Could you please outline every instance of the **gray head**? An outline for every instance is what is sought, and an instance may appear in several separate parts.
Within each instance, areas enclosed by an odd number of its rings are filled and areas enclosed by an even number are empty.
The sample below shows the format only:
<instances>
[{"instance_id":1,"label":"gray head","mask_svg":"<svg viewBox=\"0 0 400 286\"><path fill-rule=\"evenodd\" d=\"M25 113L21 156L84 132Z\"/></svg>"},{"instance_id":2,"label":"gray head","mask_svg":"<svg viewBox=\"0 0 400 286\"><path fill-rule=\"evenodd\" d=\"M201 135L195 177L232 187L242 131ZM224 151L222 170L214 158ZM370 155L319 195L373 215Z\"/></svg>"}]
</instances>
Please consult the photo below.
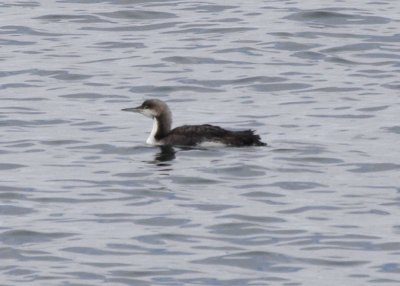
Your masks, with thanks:
<instances>
[{"instance_id":1,"label":"gray head","mask_svg":"<svg viewBox=\"0 0 400 286\"><path fill-rule=\"evenodd\" d=\"M166 103L158 99L148 99L150 100L145 100L141 105L137 107L131 108L122 109L122 111L127 111L140 113L148 117L153 118L161 118L159 117L165 116L170 117L170 110Z\"/></svg>"}]
</instances>

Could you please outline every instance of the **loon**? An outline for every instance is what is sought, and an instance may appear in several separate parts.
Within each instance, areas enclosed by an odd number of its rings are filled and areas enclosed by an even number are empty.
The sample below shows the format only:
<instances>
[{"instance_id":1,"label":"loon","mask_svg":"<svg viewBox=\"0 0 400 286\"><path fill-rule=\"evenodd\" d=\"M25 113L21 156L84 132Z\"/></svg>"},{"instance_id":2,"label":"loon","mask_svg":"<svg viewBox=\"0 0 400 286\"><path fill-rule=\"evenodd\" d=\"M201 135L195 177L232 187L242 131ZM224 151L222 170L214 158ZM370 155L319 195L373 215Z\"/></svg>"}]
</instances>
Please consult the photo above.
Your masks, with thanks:
<instances>
[{"instance_id":1,"label":"loon","mask_svg":"<svg viewBox=\"0 0 400 286\"><path fill-rule=\"evenodd\" d=\"M140 113L148 117L153 119L153 128L146 142L148 144L164 146L162 145L193 146L198 146L210 144L221 144L227 146L237 147L248 146L266 146L267 144L261 141L260 136L255 134L253 130L233 131L227 130L220 127L207 124L199 125L185 125L171 129L172 121L172 114L167 104L161 100L157 99L150 99L144 101L140 106L132 108L126 108L121 110L124 111Z\"/></svg>"}]
</instances>

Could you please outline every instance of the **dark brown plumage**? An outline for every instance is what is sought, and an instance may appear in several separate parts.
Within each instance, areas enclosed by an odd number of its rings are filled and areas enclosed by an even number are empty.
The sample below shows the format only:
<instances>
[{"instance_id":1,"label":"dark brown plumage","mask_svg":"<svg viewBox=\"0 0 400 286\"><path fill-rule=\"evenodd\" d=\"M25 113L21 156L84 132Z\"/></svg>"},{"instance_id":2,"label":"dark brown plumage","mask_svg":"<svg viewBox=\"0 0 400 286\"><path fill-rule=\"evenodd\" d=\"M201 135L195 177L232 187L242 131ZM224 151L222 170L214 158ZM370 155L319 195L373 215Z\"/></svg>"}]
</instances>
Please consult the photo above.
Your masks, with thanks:
<instances>
[{"instance_id":1,"label":"dark brown plumage","mask_svg":"<svg viewBox=\"0 0 400 286\"><path fill-rule=\"evenodd\" d=\"M194 146L206 142L210 142L221 143L228 146L233 146L237 147L254 145L255 146L265 146L266 144L260 141L260 136L255 134L253 130L233 131L227 130L220 127L207 124L202 125L186 125L172 129L163 139L166 144L171 145L175 142L183 142L187 146Z\"/></svg>"}]
</instances>

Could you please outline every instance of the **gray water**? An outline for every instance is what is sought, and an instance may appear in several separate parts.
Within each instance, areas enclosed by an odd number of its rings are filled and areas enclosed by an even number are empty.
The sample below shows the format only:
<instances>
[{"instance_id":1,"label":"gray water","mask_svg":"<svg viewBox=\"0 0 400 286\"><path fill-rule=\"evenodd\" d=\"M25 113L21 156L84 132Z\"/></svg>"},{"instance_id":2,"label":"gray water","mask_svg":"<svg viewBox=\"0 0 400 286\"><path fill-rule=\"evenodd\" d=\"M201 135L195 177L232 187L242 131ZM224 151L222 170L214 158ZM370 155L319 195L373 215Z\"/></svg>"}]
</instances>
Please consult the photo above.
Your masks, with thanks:
<instances>
[{"instance_id":1,"label":"gray water","mask_svg":"<svg viewBox=\"0 0 400 286\"><path fill-rule=\"evenodd\" d=\"M0 7L0 285L308 285L399 285L400 281L400 122L400 6L397 0L375 1L290 1L128 1L66 0L62 1L2 1ZM266 147L161 150L144 144L153 123L143 116L121 112L121 108L137 106L147 98L159 98L168 102L174 112L174 125L209 123L232 129L255 129L270 146Z\"/></svg>"}]
</instances>

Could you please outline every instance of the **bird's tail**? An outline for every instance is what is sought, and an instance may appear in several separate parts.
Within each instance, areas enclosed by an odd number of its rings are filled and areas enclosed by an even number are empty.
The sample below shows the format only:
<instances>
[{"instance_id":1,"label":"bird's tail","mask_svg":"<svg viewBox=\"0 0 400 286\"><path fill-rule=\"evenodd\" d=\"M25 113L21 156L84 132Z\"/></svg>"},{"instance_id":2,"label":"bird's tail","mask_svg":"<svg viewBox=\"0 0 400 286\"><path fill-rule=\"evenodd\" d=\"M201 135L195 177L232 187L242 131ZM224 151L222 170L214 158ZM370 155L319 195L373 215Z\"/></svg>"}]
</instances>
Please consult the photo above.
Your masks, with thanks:
<instances>
[{"instance_id":1,"label":"bird's tail","mask_svg":"<svg viewBox=\"0 0 400 286\"><path fill-rule=\"evenodd\" d=\"M267 144L261 141L260 135L254 134L254 130L245 130L243 131L232 131L229 137L230 137L227 143L228 145L240 147L241 146L267 146Z\"/></svg>"}]
</instances>

